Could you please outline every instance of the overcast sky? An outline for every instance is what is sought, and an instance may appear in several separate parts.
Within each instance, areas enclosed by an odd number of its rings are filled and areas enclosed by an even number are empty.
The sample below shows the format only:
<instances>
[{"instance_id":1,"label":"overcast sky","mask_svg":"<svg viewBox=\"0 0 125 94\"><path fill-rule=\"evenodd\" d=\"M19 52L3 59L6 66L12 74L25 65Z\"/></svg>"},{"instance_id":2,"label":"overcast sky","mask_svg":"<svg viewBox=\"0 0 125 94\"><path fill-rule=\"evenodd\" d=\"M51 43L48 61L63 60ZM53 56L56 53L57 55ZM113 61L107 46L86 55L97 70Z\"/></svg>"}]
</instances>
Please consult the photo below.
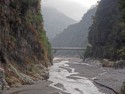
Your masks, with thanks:
<instances>
[{"instance_id":1,"label":"overcast sky","mask_svg":"<svg viewBox=\"0 0 125 94\"><path fill-rule=\"evenodd\" d=\"M96 4L98 0L42 0L42 5L47 7L51 7L55 8L59 11L63 13L69 17L73 19L78 21L81 20L81 19L83 15L87 10L88 9L93 5L95 5Z\"/></svg>"}]
</instances>

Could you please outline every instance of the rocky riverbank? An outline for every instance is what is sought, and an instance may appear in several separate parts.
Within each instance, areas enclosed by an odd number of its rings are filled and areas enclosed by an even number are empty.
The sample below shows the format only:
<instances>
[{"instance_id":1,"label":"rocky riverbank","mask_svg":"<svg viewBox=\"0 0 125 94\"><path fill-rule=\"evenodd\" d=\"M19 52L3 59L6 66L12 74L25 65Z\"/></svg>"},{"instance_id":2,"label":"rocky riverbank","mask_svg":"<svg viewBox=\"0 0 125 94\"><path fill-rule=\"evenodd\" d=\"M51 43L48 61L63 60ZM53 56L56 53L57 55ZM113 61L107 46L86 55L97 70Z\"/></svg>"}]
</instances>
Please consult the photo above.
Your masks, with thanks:
<instances>
[{"instance_id":1,"label":"rocky riverbank","mask_svg":"<svg viewBox=\"0 0 125 94\"><path fill-rule=\"evenodd\" d=\"M82 62L79 62L79 64L75 63L70 64L70 66L75 68L77 72L78 70L80 74L80 76L88 77L86 78L92 79L96 86L103 92L107 94L118 94L116 93L120 92L121 88L122 85L125 80L125 69L116 69L109 67L102 67L100 63L98 63L100 62L96 60L93 61L93 60L86 63Z\"/></svg>"},{"instance_id":2,"label":"rocky riverbank","mask_svg":"<svg viewBox=\"0 0 125 94\"><path fill-rule=\"evenodd\" d=\"M68 65L64 66L57 67L57 70L54 69L52 72L52 69L50 73L50 77L49 81L39 81L37 82L33 85L23 86L20 88L14 88L7 91L4 91L5 94L78 94L92 94L91 92L91 88L92 88L96 91L92 91L97 93L93 93L95 94L115 94L118 92L120 92L120 90L124 80L125 80L125 69L117 69L117 70L113 68L103 68L100 63L96 60L92 61L90 61L87 63L82 62L82 60L77 58L55 58L54 61L55 62L54 65L58 66L59 62L61 64L62 61L69 61L63 65L67 64ZM66 82L66 81L70 82L74 81L74 83L78 83L76 86L76 87L73 87L74 84L70 85L73 86L69 89L70 88L66 88L67 84L63 83L65 81ZM84 87L87 85L88 87L90 84L93 85L89 87L89 91L85 91L88 93L83 93L85 92L80 90L84 89L88 89ZM62 73L60 71L65 72L63 74L58 74L56 77L57 79L58 80L54 81L55 77L53 74L58 73ZM64 78L64 74L67 76L66 77L65 80L63 78L61 78L61 75L62 75ZM73 88L76 88L74 89L76 93L70 92ZM81 89L79 86L79 84L83 85ZM84 84L79 81L82 81L83 79ZM67 75L65 74L68 73L72 75ZM62 79L62 80L62 84L60 80L61 79ZM50 69L53 68L52 66ZM92 82L95 84L90 83ZM67 83L70 84L72 83Z\"/></svg>"}]
</instances>

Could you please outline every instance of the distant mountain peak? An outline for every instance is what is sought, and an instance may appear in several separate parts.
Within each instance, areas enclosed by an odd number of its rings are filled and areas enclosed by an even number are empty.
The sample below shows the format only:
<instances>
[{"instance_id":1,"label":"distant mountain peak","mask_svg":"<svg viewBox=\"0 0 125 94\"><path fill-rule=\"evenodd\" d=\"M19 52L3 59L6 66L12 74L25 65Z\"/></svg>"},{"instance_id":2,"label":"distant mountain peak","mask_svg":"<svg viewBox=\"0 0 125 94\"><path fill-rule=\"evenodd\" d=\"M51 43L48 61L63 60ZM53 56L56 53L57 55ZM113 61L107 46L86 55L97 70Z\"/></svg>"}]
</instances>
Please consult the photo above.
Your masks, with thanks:
<instances>
[{"instance_id":1,"label":"distant mountain peak","mask_svg":"<svg viewBox=\"0 0 125 94\"><path fill-rule=\"evenodd\" d=\"M49 38L49 39L53 38L58 34L61 32L70 25L78 22L68 17L54 8L50 7L43 7L42 9L42 13L43 15L45 28L47 32L47 34Z\"/></svg>"},{"instance_id":2,"label":"distant mountain peak","mask_svg":"<svg viewBox=\"0 0 125 94\"><path fill-rule=\"evenodd\" d=\"M88 30L91 25L93 21L92 16L94 16L97 8L95 7L92 9L88 10L86 14L82 17L82 20L78 23L76 23L67 27L68 28L64 29L64 31L59 34L54 38L51 40L52 46L57 47L64 47L62 46L67 47L86 47L87 43L88 43L87 39L89 30ZM60 52L59 53L59 54L64 55L68 54L69 55L74 54L74 51L66 52L62 51Z\"/></svg>"}]
</instances>

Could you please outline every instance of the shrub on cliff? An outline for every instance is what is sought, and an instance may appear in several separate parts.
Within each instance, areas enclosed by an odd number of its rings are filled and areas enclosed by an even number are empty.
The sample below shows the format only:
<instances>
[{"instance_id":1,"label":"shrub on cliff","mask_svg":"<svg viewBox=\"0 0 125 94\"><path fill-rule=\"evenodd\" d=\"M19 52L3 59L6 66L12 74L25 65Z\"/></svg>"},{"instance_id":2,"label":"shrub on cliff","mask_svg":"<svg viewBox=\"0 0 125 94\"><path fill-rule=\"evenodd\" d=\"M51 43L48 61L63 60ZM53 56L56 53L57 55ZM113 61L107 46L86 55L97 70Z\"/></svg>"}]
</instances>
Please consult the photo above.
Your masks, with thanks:
<instances>
[{"instance_id":1,"label":"shrub on cliff","mask_svg":"<svg viewBox=\"0 0 125 94\"><path fill-rule=\"evenodd\" d=\"M89 42L92 46L91 50L91 54L87 57L101 58L105 58L113 60L116 60L125 59L125 36L124 21L120 21L123 19L121 18L125 18L124 13L125 15L125 12L123 8L124 7L123 0L122 4L122 8L121 6L122 11L119 10L119 1L121 0L101 0L98 6L95 17L94 18L92 26L90 28L88 38ZM90 52L88 48L86 52L86 53Z\"/></svg>"},{"instance_id":2,"label":"shrub on cliff","mask_svg":"<svg viewBox=\"0 0 125 94\"><path fill-rule=\"evenodd\" d=\"M46 36L46 31L44 30L42 17L40 4L41 0L0 0L0 58L0 62L2 62L2 64L6 72L6 78L9 83L9 85L11 85L17 82L21 84L28 83L32 82L32 80L42 78L47 72L47 68L51 59L51 47ZM15 79L10 79L13 78Z\"/></svg>"}]
</instances>

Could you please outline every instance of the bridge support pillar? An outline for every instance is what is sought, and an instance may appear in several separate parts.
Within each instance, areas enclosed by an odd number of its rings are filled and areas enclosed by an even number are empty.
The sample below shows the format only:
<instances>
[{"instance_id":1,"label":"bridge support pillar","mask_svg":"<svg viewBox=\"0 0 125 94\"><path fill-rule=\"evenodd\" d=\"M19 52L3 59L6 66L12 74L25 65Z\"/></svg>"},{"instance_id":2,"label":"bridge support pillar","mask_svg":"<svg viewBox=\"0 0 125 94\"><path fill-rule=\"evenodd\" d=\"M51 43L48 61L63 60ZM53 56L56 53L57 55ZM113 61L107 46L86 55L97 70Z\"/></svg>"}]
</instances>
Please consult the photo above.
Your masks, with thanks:
<instances>
[{"instance_id":1,"label":"bridge support pillar","mask_svg":"<svg viewBox=\"0 0 125 94\"><path fill-rule=\"evenodd\" d=\"M81 59L82 58L83 60L83 57L84 51L80 50L77 50L78 53Z\"/></svg>"},{"instance_id":2,"label":"bridge support pillar","mask_svg":"<svg viewBox=\"0 0 125 94\"><path fill-rule=\"evenodd\" d=\"M57 51L57 49L53 49L53 53L54 55Z\"/></svg>"}]
</instances>

